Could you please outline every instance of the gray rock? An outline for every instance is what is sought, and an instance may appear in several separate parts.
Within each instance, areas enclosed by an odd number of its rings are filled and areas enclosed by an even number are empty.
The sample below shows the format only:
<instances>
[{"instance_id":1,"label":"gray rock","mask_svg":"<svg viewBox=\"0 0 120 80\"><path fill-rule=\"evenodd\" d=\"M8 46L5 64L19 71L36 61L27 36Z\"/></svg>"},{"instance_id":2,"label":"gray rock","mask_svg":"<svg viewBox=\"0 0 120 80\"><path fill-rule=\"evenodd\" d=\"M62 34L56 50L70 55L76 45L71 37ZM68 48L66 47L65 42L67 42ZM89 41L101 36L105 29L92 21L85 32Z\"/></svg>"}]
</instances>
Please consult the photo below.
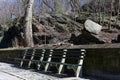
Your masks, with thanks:
<instances>
[{"instance_id":1,"label":"gray rock","mask_svg":"<svg viewBox=\"0 0 120 80\"><path fill-rule=\"evenodd\" d=\"M55 20L56 18L56 21L63 24L67 24L67 19L60 14L54 14L56 15L51 15Z\"/></svg>"},{"instance_id":2,"label":"gray rock","mask_svg":"<svg viewBox=\"0 0 120 80\"><path fill-rule=\"evenodd\" d=\"M101 32L102 26L96 23L91 20L86 20L84 26L85 24L85 29L89 32L95 34L99 34L100 30Z\"/></svg>"},{"instance_id":3,"label":"gray rock","mask_svg":"<svg viewBox=\"0 0 120 80\"><path fill-rule=\"evenodd\" d=\"M56 19L59 23L66 24L67 24L67 19L63 17L57 17Z\"/></svg>"},{"instance_id":4,"label":"gray rock","mask_svg":"<svg viewBox=\"0 0 120 80\"><path fill-rule=\"evenodd\" d=\"M86 16L79 16L81 17L76 17L76 21L82 24L84 24L86 20Z\"/></svg>"},{"instance_id":5,"label":"gray rock","mask_svg":"<svg viewBox=\"0 0 120 80\"><path fill-rule=\"evenodd\" d=\"M39 22L44 25L47 25L48 23L48 21L46 17L39 17Z\"/></svg>"},{"instance_id":6,"label":"gray rock","mask_svg":"<svg viewBox=\"0 0 120 80\"><path fill-rule=\"evenodd\" d=\"M100 38L99 35L92 34L87 31L82 31L82 34L85 39L89 41L88 43L92 43L101 44L105 43L104 39Z\"/></svg>"},{"instance_id":7,"label":"gray rock","mask_svg":"<svg viewBox=\"0 0 120 80\"><path fill-rule=\"evenodd\" d=\"M63 25L62 27L60 24L56 24L55 26L55 30L58 32L65 32L66 31Z\"/></svg>"},{"instance_id":8,"label":"gray rock","mask_svg":"<svg viewBox=\"0 0 120 80\"><path fill-rule=\"evenodd\" d=\"M50 40L49 41L50 44L55 44L59 42L60 41L56 38L54 38Z\"/></svg>"},{"instance_id":9,"label":"gray rock","mask_svg":"<svg viewBox=\"0 0 120 80\"><path fill-rule=\"evenodd\" d=\"M117 29L120 29L120 21L118 21L115 26Z\"/></svg>"},{"instance_id":10,"label":"gray rock","mask_svg":"<svg viewBox=\"0 0 120 80\"><path fill-rule=\"evenodd\" d=\"M118 35L117 40L117 42L120 42L120 35Z\"/></svg>"}]
</instances>

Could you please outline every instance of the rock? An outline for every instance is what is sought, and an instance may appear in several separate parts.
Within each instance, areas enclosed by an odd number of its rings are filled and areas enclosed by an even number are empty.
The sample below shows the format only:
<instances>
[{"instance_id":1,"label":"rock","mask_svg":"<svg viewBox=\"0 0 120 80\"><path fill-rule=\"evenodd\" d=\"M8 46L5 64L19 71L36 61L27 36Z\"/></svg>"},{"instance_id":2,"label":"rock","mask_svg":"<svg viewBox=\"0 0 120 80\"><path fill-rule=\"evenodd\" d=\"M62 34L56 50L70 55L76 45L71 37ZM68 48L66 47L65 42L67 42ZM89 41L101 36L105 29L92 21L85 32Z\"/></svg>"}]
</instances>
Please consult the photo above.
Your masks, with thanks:
<instances>
[{"instance_id":1,"label":"rock","mask_svg":"<svg viewBox=\"0 0 120 80\"><path fill-rule=\"evenodd\" d=\"M67 24L67 19L63 17L58 17L56 18L57 22L64 24Z\"/></svg>"},{"instance_id":2,"label":"rock","mask_svg":"<svg viewBox=\"0 0 120 80\"><path fill-rule=\"evenodd\" d=\"M120 43L120 34L118 35L117 35L115 39L112 40L112 43Z\"/></svg>"},{"instance_id":3,"label":"rock","mask_svg":"<svg viewBox=\"0 0 120 80\"><path fill-rule=\"evenodd\" d=\"M62 33L66 31L64 28L65 26L64 25L56 24L55 26L55 30L58 32L62 32Z\"/></svg>"},{"instance_id":4,"label":"rock","mask_svg":"<svg viewBox=\"0 0 120 80\"><path fill-rule=\"evenodd\" d=\"M50 44L55 44L59 42L61 42L56 38L54 38L50 40L49 41Z\"/></svg>"},{"instance_id":5,"label":"rock","mask_svg":"<svg viewBox=\"0 0 120 80\"><path fill-rule=\"evenodd\" d=\"M57 22L54 18L48 17L46 19L48 22L50 26L55 25ZM47 25L48 25L48 24L47 23Z\"/></svg>"},{"instance_id":6,"label":"rock","mask_svg":"<svg viewBox=\"0 0 120 80\"><path fill-rule=\"evenodd\" d=\"M84 24L86 20L86 16L78 16L80 17L76 17L76 21L82 24Z\"/></svg>"},{"instance_id":7,"label":"rock","mask_svg":"<svg viewBox=\"0 0 120 80\"><path fill-rule=\"evenodd\" d=\"M89 32L95 34L99 34L100 30L101 32L102 26L96 23L91 20L86 20L84 26L85 24L85 29Z\"/></svg>"},{"instance_id":8,"label":"rock","mask_svg":"<svg viewBox=\"0 0 120 80\"><path fill-rule=\"evenodd\" d=\"M71 36L68 42L73 43L71 44L78 45L89 44L89 41L87 39L86 40L82 34L81 34L77 36L75 34L71 34Z\"/></svg>"},{"instance_id":9,"label":"rock","mask_svg":"<svg viewBox=\"0 0 120 80\"><path fill-rule=\"evenodd\" d=\"M99 36L99 35L92 34L89 32L85 30L82 31L82 36L87 40L90 42L88 43L92 43L101 44L105 43L104 39L101 39Z\"/></svg>"},{"instance_id":10,"label":"rock","mask_svg":"<svg viewBox=\"0 0 120 80\"><path fill-rule=\"evenodd\" d=\"M84 31L81 32L83 33L77 36L74 34L71 35L71 37L68 42L69 42L75 45L79 45L90 44L94 44L92 43L97 44L101 44L105 43L104 39L102 39L98 36L100 35L96 35L89 33L89 32L84 30Z\"/></svg>"},{"instance_id":11,"label":"rock","mask_svg":"<svg viewBox=\"0 0 120 80\"><path fill-rule=\"evenodd\" d=\"M55 20L56 18L56 21L63 24L67 24L67 19L60 14L54 14L56 15L51 15Z\"/></svg>"},{"instance_id":12,"label":"rock","mask_svg":"<svg viewBox=\"0 0 120 80\"><path fill-rule=\"evenodd\" d=\"M118 19L119 21L120 19L120 13Z\"/></svg>"},{"instance_id":13,"label":"rock","mask_svg":"<svg viewBox=\"0 0 120 80\"><path fill-rule=\"evenodd\" d=\"M39 22L44 25L47 25L48 23L48 21L46 17L39 17Z\"/></svg>"},{"instance_id":14,"label":"rock","mask_svg":"<svg viewBox=\"0 0 120 80\"><path fill-rule=\"evenodd\" d=\"M34 32L33 36L34 44L39 44L39 45L47 43L45 44L48 44L50 39L51 39L50 35L48 35L42 34L42 35L38 33L37 35L37 33L35 34Z\"/></svg>"},{"instance_id":15,"label":"rock","mask_svg":"<svg viewBox=\"0 0 120 80\"><path fill-rule=\"evenodd\" d=\"M120 33L117 38L117 42L120 42Z\"/></svg>"},{"instance_id":16,"label":"rock","mask_svg":"<svg viewBox=\"0 0 120 80\"><path fill-rule=\"evenodd\" d=\"M120 21L117 22L115 27L118 29L120 29Z\"/></svg>"}]
</instances>

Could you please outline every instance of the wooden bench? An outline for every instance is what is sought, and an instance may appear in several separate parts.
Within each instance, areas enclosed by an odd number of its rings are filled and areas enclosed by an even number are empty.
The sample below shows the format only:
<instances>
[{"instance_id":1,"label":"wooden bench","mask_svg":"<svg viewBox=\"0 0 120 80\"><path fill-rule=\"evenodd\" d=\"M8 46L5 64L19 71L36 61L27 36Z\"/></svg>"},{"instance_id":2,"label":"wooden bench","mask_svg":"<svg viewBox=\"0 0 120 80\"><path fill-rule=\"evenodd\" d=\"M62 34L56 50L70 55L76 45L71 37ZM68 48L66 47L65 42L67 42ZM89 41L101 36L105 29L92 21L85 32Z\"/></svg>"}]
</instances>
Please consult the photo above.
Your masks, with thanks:
<instances>
[{"instance_id":1,"label":"wooden bench","mask_svg":"<svg viewBox=\"0 0 120 80\"><path fill-rule=\"evenodd\" d=\"M50 70L48 69L52 66L50 65L55 65L58 69L58 74L60 74L64 72L64 67L67 66L72 67L74 70L76 78L77 77L82 77L82 67L85 54L86 50L85 52L85 49L29 49L25 50L25 51L22 57L23 58L17 58L14 60L20 61L20 67L23 67L24 65L24 63L28 63L26 64L29 69L31 66L31 64L35 63L37 67L37 70L40 70L42 64L44 67L44 71L46 72Z\"/></svg>"}]
</instances>

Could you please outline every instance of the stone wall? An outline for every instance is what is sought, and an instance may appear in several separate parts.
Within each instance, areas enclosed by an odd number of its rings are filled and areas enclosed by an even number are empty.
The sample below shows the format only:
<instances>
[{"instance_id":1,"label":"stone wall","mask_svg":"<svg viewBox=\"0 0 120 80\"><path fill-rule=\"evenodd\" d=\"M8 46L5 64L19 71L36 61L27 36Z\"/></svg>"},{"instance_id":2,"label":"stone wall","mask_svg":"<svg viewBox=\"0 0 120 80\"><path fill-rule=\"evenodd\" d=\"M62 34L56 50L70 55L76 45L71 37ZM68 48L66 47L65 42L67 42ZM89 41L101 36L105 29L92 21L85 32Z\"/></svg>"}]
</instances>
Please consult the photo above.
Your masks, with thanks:
<instances>
[{"instance_id":1,"label":"stone wall","mask_svg":"<svg viewBox=\"0 0 120 80\"><path fill-rule=\"evenodd\" d=\"M104 80L108 79L107 80L111 79L109 80L113 80L114 77L114 80L119 80L120 78L120 49L118 48L113 49L111 48L106 49L102 48L103 49L87 49L87 52L85 57L83 69L85 70L83 70L85 74L85 75L90 76L102 77L107 78Z\"/></svg>"},{"instance_id":2,"label":"stone wall","mask_svg":"<svg viewBox=\"0 0 120 80\"><path fill-rule=\"evenodd\" d=\"M15 49L17 50L0 50L0 61L11 62L15 63L14 62L15 60L14 59L21 56L23 52L23 50Z\"/></svg>"}]
</instances>

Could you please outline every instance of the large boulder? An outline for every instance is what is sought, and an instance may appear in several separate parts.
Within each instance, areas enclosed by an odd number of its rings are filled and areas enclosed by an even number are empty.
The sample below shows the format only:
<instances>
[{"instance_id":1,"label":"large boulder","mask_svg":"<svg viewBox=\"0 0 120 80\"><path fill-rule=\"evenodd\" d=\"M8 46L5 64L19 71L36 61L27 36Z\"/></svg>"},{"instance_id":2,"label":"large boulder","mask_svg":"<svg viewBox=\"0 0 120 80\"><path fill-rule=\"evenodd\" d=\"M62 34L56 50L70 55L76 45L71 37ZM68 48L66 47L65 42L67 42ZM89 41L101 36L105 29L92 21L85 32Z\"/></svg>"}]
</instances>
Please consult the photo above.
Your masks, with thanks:
<instances>
[{"instance_id":1,"label":"large boulder","mask_svg":"<svg viewBox=\"0 0 120 80\"><path fill-rule=\"evenodd\" d=\"M103 44L106 42L103 38L99 37L99 35L92 34L89 32L85 30L82 31L82 36L87 40L88 40L89 45L90 43Z\"/></svg>"},{"instance_id":2,"label":"large boulder","mask_svg":"<svg viewBox=\"0 0 120 80\"><path fill-rule=\"evenodd\" d=\"M101 32L102 26L96 23L91 20L86 20L84 26L85 24L85 29L89 32L97 35L98 33L99 35L100 30Z\"/></svg>"},{"instance_id":3,"label":"large boulder","mask_svg":"<svg viewBox=\"0 0 120 80\"><path fill-rule=\"evenodd\" d=\"M98 36L100 35L91 34L87 31L83 30L82 32L83 33L77 36L74 34L71 35L71 37L68 42L69 42L75 45L79 45L90 44L104 44L105 42L106 41L102 38Z\"/></svg>"}]
</instances>

